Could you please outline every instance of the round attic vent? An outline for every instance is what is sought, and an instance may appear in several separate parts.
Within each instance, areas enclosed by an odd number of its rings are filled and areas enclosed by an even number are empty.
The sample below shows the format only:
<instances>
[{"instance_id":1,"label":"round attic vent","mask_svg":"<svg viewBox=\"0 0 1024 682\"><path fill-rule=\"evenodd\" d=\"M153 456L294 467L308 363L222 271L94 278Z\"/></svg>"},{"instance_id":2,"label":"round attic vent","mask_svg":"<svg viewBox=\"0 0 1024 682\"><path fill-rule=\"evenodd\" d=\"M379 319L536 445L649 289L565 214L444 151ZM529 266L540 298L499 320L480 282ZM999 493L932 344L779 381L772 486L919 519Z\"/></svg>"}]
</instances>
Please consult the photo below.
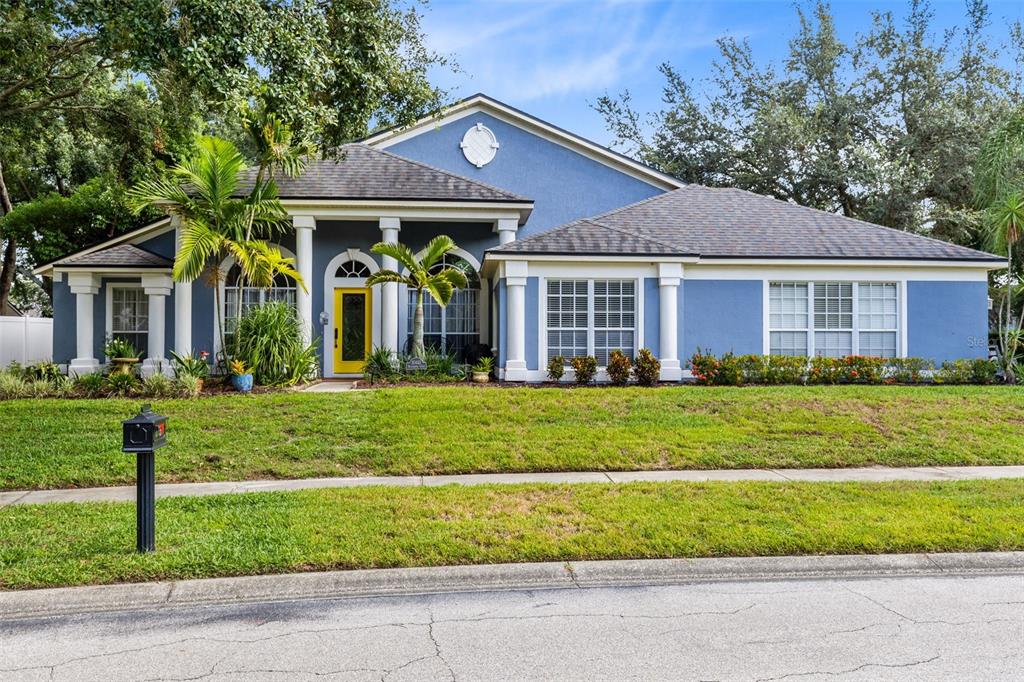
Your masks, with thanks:
<instances>
[{"instance_id":1,"label":"round attic vent","mask_svg":"<svg viewBox=\"0 0 1024 682\"><path fill-rule=\"evenodd\" d=\"M499 145L493 132L481 123L477 124L466 132L460 144L461 148L466 159L479 168L493 160Z\"/></svg>"}]
</instances>

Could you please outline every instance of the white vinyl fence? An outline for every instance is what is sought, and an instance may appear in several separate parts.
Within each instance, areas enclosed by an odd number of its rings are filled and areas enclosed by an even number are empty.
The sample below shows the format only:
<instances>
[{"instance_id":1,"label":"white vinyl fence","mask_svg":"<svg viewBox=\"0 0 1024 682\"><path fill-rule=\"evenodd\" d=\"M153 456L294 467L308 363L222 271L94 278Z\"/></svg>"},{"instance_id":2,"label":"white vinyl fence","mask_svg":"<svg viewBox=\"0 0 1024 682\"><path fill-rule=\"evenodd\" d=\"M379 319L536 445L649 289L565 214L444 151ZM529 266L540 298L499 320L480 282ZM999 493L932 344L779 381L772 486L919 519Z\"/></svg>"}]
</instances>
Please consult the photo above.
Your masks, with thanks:
<instances>
[{"instance_id":1,"label":"white vinyl fence","mask_svg":"<svg viewBox=\"0 0 1024 682\"><path fill-rule=\"evenodd\" d=\"M52 360L53 319L48 318L0 316L0 369L13 362L28 364Z\"/></svg>"}]
</instances>

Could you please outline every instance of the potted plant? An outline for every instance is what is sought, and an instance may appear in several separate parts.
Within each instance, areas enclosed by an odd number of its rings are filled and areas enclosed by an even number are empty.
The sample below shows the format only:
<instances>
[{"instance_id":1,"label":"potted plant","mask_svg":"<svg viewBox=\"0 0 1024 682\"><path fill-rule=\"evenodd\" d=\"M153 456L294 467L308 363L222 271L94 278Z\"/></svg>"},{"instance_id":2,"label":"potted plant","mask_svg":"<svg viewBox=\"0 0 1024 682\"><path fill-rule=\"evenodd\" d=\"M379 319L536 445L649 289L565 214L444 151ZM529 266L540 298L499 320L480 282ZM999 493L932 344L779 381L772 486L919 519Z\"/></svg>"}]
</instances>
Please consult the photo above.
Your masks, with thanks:
<instances>
[{"instance_id":1,"label":"potted plant","mask_svg":"<svg viewBox=\"0 0 1024 682\"><path fill-rule=\"evenodd\" d=\"M104 353L110 360L112 374L130 374L134 365L138 364L140 360L138 351L135 348L128 340L121 338L109 338L104 348Z\"/></svg>"},{"instance_id":2,"label":"potted plant","mask_svg":"<svg viewBox=\"0 0 1024 682\"><path fill-rule=\"evenodd\" d=\"M197 391L202 391L204 382L209 373L209 365L207 360L209 356L209 352L201 351L197 356L190 354L180 355L171 350L172 360L175 376L180 377L186 376L196 379Z\"/></svg>"},{"instance_id":3,"label":"potted plant","mask_svg":"<svg viewBox=\"0 0 1024 682\"><path fill-rule=\"evenodd\" d=\"M238 391L244 393L248 393L252 391L254 382L253 377L252 370L246 366L244 361L239 359L235 359L230 362L231 381L234 388Z\"/></svg>"},{"instance_id":4,"label":"potted plant","mask_svg":"<svg viewBox=\"0 0 1024 682\"><path fill-rule=\"evenodd\" d=\"M472 381L476 383L488 383L490 380L490 374L494 366L494 358L489 356L485 356L478 359L472 368Z\"/></svg>"}]
</instances>

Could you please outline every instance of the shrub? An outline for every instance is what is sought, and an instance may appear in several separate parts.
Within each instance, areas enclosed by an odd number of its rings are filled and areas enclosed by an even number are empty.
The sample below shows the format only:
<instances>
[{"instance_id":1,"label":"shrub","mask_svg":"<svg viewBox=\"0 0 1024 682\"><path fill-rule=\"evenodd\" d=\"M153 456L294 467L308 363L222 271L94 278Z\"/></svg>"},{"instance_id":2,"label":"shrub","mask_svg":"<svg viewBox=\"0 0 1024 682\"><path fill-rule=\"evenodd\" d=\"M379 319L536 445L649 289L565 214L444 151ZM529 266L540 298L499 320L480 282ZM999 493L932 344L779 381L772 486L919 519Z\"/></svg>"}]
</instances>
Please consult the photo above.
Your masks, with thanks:
<instances>
[{"instance_id":1,"label":"shrub","mask_svg":"<svg viewBox=\"0 0 1024 682\"><path fill-rule=\"evenodd\" d=\"M204 351L197 356L191 353L180 355L171 350L172 362L172 366L175 376L178 377L185 375L203 379L209 375L208 353Z\"/></svg>"},{"instance_id":2,"label":"shrub","mask_svg":"<svg viewBox=\"0 0 1024 682\"><path fill-rule=\"evenodd\" d=\"M766 357L766 367L764 371L764 384L800 384L804 383L808 365L807 358L794 356L772 355Z\"/></svg>"},{"instance_id":3,"label":"shrub","mask_svg":"<svg viewBox=\"0 0 1024 682\"><path fill-rule=\"evenodd\" d=\"M129 397L137 394L141 386L139 381L133 374L123 373L112 373L106 377L103 383L103 392L112 397Z\"/></svg>"},{"instance_id":4,"label":"shrub","mask_svg":"<svg viewBox=\"0 0 1024 682\"><path fill-rule=\"evenodd\" d=\"M883 369L885 365L885 359L877 357L853 355L841 358L842 380L848 383L877 384L881 382Z\"/></svg>"},{"instance_id":5,"label":"shrub","mask_svg":"<svg viewBox=\"0 0 1024 682\"><path fill-rule=\"evenodd\" d=\"M759 384L768 383L767 378L767 357L758 355L743 355L735 358L742 379L742 383L749 384Z\"/></svg>"},{"instance_id":6,"label":"shrub","mask_svg":"<svg viewBox=\"0 0 1024 682\"><path fill-rule=\"evenodd\" d=\"M635 375L637 383L643 386L653 386L660 380L660 362L648 348L641 348L638 352L635 363Z\"/></svg>"},{"instance_id":7,"label":"shrub","mask_svg":"<svg viewBox=\"0 0 1024 682\"><path fill-rule=\"evenodd\" d=\"M629 381L632 370L632 363L629 357L620 351L616 349L609 354L608 364L606 370L612 384L618 386L625 386Z\"/></svg>"},{"instance_id":8,"label":"shrub","mask_svg":"<svg viewBox=\"0 0 1024 682\"><path fill-rule=\"evenodd\" d=\"M174 393L179 396L185 398L194 398L199 396L200 392L200 378L194 376L183 374L175 378L172 385Z\"/></svg>"},{"instance_id":9,"label":"shrub","mask_svg":"<svg viewBox=\"0 0 1024 682\"><path fill-rule=\"evenodd\" d=\"M808 383L817 384L837 384L840 380L843 374L843 369L840 358L836 358L821 356L814 356L810 362L810 369L808 375Z\"/></svg>"},{"instance_id":10,"label":"shrub","mask_svg":"<svg viewBox=\"0 0 1024 682\"><path fill-rule=\"evenodd\" d=\"M51 383L55 383L60 379L64 377L58 365L52 362L44 362L33 364L26 367L22 370L22 374L23 378L29 381L43 381Z\"/></svg>"},{"instance_id":11,"label":"shrub","mask_svg":"<svg viewBox=\"0 0 1024 682\"><path fill-rule=\"evenodd\" d=\"M934 379L937 384L990 384L995 381L997 372L997 365L995 361L986 359L960 359L956 360L943 362Z\"/></svg>"},{"instance_id":12,"label":"shrub","mask_svg":"<svg viewBox=\"0 0 1024 682\"><path fill-rule=\"evenodd\" d=\"M388 348L379 346L373 349L368 356L363 368L363 373L367 378L372 380L373 377L387 378L391 378L397 374L398 370L396 364L396 359L394 353Z\"/></svg>"},{"instance_id":13,"label":"shrub","mask_svg":"<svg viewBox=\"0 0 1024 682\"><path fill-rule=\"evenodd\" d=\"M739 386L743 385L743 372L739 358L729 351L723 355L719 361L718 368L716 373L714 382L716 385Z\"/></svg>"},{"instance_id":14,"label":"shrub","mask_svg":"<svg viewBox=\"0 0 1024 682\"><path fill-rule=\"evenodd\" d=\"M43 380L30 380L25 383L26 388L24 397L33 398L44 398L49 397L54 394L53 386L50 382Z\"/></svg>"},{"instance_id":15,"label":"shrub","mask_svg":"<svg viewBox=\"0 0 1024 682\"><path fill-rule=\"evenodd\" d=\"M564 356L556 355L549 360L547 367L547 376L549 380L556 383L560 381L564 375L566 362Z\"/></svg>"},{"instance_id":16,"label":"shrub","mask_svg":"<svg viewBox=\"0 0 1024 682\"><path fill-rule=\"evenodd\" d=\"M597 372L597 360L593 356L589 356L574 357L571 361L571 366L574 370L576 383L580 385L585 385L592 382Z\"/></svg>"},{"instance_id":17,"label":"shrub","mask_svg":"<svg viewBox=\"0 0 1024 682\"><path fill-rule=\"evenodd\" d=\"M104 392L105 388L105 379L100 373L90 373L78 376L73 382L77 391L86 397L92 398L101 396Z\"/></svg>"},{"instance_id":18,"label":"shrub","mask_svg":"<svg viewBox=\"0 0 1024 682\"><path fill-rule=\"evenodd\" d=\"M472 372L484 373L490 375L494 368L494 358L490 356L481 356L472 367Z\"/></svg>"},{"instance_id":19,"label":"shrub","mask_svg":"<svg viewBox=\"0 0 1024 682\"><path fill-rule=\"evenodd\" d=\"M21 375L20 367L17 371L0 371L0 399L13 399L25 397L28 393L28 383Z\"/></svg>"},{"instance_id":20,"label":"shrub","mask_svg":"<svg viewBox=\"0 0 1024 682\"><path fill-rule=\"evenodd\" d=\"M892 358L888 360L887 365L888 380L892 383L920 383L923 379L923 372L934 368L934 363L930 360L909 357L907 358Z\"/></svg>"},{"instance_id":21,"label":"shrub","mask_svg":"<svg viewBox=\"0 0 1024 682\"><path fill-rule=\"evenodd\" d=\"M288 350L285 357L287 377L286 384L293 386L299 384L307 383L317 378L319 372L318 357L318 349L316 343L305 346L298 344Z\"/></svg>"},{"instance_id":22,"label":"shrub","mask_svg":"<svg viewBox=\"0 0 1024 682\"><path fill-rule=\"evenodd\" d=\"M76 392L76 387L75 382L68 377L60 374L55 380L51 382L51 393L54 397L63 398L69 398L74 396Z\"/></svg>"},{"instance_id":23,"label":"shrub","mask_svg":"<svg viewBox=\"0 0 1024 682\"><path fill-rule=\"evenodd\" d=\"M175 387L172 381L162 373L156 373L142 380L141 392L145 397L152 398L163 398L173 396L176 392Z\"/></svg>"},{"instance_id":24,"label":"shrub","mask_svg":"<svg viewBox=\"0 0 1024 682\"><path fill-rule=\"evenodd\" d=\"M308 348L302 345L300 324L293 308L284 302L274 302L251 309L241 320L236 333L236 355L246 361L251 368L256 384L274 386L295 384L315 377L306 361L311 354L315 358L316 352L315 343Z\"/></svg>"},{"instance_id":25,"label":"shrub","mask_svg":"<svg viewBox=\"0 0 1024 682\"><path fill-rule=\"evenodd\" d=\"M719 368L719 361L711 353L703 353L699 347L690 360L691 370L697 384L710 385L715 383Z\"/></svg>"}]
</instances>

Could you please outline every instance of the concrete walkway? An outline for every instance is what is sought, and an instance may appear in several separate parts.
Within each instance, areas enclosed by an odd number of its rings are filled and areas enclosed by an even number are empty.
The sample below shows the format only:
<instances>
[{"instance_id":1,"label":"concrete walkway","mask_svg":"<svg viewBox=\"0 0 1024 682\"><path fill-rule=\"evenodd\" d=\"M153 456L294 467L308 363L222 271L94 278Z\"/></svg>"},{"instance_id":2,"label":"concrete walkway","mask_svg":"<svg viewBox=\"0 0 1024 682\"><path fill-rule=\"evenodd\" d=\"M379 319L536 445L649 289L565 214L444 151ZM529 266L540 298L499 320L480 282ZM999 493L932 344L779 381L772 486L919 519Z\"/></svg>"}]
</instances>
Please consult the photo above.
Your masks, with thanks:
<instances>
[{"instance_id":1,"label":"concrete walkway","mask_svg":"<svg viewBox=\"0 0 1024 682\"><path fill-rule=\"evenodd\" d=\"M525 473L325 478L165 484L157 485L157 497L216 495L221 494L325 488L344 488L377 485L405 487L460 485L549 483L608 483L685 481L692 482L723 481L772 481L861 482L906 481L937 481L1024 478L1024 466L967 466L963 467L940 467L811 469L670 470L666 471ZM0 492L0 507L7 505L64 502L134 501L135 486L115 487L29 491Z\"/></svg>"},{"instance_id":2,"label":"concrete walkway","mask_svg":"<svg viewBox=\"0 0 1024 682\"><path fill-rule=\"evenodd\" d=\"M356 381L336 380L324 380L310 385L301 389L300 392L321 393L326 393L347 392L355 389Z\"/></svg>"}]
</instances>

